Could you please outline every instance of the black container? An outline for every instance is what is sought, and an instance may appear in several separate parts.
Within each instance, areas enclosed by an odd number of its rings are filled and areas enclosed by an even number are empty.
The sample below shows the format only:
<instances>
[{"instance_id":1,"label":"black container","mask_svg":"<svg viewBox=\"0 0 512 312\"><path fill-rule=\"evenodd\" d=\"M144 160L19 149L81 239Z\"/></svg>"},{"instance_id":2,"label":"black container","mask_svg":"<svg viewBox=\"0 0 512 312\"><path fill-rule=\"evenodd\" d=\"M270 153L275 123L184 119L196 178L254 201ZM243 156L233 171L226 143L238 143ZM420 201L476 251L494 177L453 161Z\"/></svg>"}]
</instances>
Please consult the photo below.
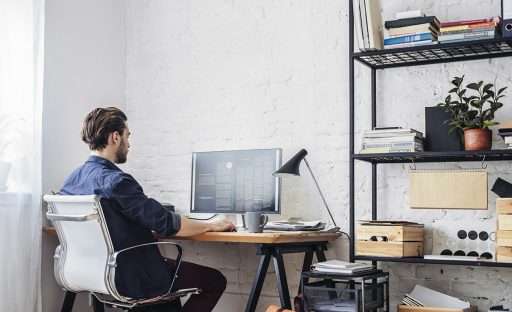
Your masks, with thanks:
<instances>
[{"instance_id":1,"label":"black container","mask_svg":"<svg viewBox=\"0 0 512 312\"><path fill-rule=\"evenodd\" d=\"M443 108L437 107L425 107L425 138L424 151L460 151L464 150L464 145L462 142L461 137L457 133L449 134L450 125L445 121L451 118L451 112L446 112Z\"/></svg>"}]
</instances>

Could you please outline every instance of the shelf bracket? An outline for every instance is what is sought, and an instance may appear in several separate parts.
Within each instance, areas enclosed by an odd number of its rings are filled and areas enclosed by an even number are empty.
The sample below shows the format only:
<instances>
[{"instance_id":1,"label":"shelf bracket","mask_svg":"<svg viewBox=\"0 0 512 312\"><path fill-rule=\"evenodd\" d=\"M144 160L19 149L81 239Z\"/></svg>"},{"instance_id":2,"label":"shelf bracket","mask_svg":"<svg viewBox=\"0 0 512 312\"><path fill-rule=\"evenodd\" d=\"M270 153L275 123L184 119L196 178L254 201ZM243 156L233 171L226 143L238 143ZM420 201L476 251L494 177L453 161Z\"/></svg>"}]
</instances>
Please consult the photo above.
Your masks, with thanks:
<instances>
[{"instance_id":1,"label":"shelf bracket","mask_svg":"<svg viewBox=\"0 0 512 312\"><path fill-rule=\"evenodd\" d=\"M482 169L486 169L487 168L487 164L486 163L484 167L484 163L485 161L486 155L484 155L481 163L481 167Z\"/></svg>"}]
</instances>

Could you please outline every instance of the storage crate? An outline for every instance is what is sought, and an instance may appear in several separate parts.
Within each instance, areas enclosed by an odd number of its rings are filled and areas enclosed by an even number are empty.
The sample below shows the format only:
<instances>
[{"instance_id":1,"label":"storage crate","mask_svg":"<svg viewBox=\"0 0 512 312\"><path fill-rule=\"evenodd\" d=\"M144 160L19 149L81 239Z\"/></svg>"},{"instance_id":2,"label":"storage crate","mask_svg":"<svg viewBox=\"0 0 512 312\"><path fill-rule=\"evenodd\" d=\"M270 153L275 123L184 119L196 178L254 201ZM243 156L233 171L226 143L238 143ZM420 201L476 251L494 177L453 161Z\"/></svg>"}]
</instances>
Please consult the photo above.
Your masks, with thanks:
<instances>
[{"instance_id":1,"label":"storage crate","mask_svg":"<svg viewBox=\"0 0 512 312\"><path fill-rule=\"evenodd\" d=\"M353 312L380 311L389 311L389 280L388 282L389 274L376 269L375 272L358 275L348 275L332 273L306 272L302 272L302 292L308 301L311 311L318 312L334 311ZM310 282L310 278L316 281Z\"/></svg>"},{"instance_id":2,"label":"storage crate","mask_svg":"<svg viewBox=\"0 0 512 312\"><path fill-rule=\"evenodd\" d=\"M384 284L380 283L366 286L364 292L364 297L361 289L350 289L349 284L347 283L337 283L334 288L325 287L305 286L304 289L304 294L308 300L311 310L316 312L333 311L356 312L363 311L363 299L364 301L364 311L374 310L384 306Z\"/></svg>"}]
</instances>

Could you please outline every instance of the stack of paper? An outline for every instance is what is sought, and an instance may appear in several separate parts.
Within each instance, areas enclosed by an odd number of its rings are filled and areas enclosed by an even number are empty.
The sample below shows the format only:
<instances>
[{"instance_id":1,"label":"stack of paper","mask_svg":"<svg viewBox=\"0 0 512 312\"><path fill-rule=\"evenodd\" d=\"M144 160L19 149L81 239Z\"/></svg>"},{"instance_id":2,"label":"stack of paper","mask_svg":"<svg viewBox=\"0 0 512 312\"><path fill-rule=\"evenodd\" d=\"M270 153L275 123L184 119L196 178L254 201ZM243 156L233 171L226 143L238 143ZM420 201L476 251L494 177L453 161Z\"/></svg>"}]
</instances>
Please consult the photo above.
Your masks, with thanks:
<instances>
[{"instance_id":1,"label":"stack of paper","mask_svg":"<svg viewBox=\"0 0 512 312\"><path fill-rule=\"evenodd\" d=\"M313 231L322 230L326 225L320 221L307 221L299 220L292 218L287 220L269 222L265 225L264 229L268 230L287 231Z\"/></svg>"},{"instance_id":2,"label":"stack of paper","mask_svg":"<svg viewBox=\"0 0 512 312\"><path fill-rule=\"evenodd\" d=\"M454 297L438 292L420 285L416 285L412 292L411 292L404 297L403 303L407 305L416 306L422 306L436 308L459 309L465 309L470 307L469 302L464 301Z\"/></svg>"},{"instance_id":3,"label":"stack of paper","mask_svg":"<svg viewBox=\"0 0 512 312\"><path fill-rule=\"evenodd\" d=\"M330 261L320 262L312 265L311 270L316 272L335 273L349 274L362 272L365 271L370 271L374 269L373 266L370 266L365 263L354 263L338 260L328 260Z\"/></svg>"}]
</instances>

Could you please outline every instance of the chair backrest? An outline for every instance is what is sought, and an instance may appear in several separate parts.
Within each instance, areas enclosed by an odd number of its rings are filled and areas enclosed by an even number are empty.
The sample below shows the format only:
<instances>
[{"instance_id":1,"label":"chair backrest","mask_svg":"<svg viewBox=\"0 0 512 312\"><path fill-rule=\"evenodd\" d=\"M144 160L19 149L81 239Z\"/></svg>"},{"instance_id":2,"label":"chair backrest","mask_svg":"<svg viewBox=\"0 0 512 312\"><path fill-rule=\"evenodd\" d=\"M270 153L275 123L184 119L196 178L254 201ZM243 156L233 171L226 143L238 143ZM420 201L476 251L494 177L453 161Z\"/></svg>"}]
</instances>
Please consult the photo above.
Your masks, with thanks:
<instances>
[{"instance_id":1,"label":"chair backrest","mask_svg":"<svg viewBox=\"0 0 512 312\"><path fill-rule=\"evenodd\" d=\"M62 287L74 292L86 291L107 294L122 299L116 291L112 273L109 269L109 261L114 251L113 246L101 207L98 196L92 195L44 195L44 199L48 204L47 218L53 222L61 245L56 249L54 270L57 281Z\"/></svg>"}]
</instances>

